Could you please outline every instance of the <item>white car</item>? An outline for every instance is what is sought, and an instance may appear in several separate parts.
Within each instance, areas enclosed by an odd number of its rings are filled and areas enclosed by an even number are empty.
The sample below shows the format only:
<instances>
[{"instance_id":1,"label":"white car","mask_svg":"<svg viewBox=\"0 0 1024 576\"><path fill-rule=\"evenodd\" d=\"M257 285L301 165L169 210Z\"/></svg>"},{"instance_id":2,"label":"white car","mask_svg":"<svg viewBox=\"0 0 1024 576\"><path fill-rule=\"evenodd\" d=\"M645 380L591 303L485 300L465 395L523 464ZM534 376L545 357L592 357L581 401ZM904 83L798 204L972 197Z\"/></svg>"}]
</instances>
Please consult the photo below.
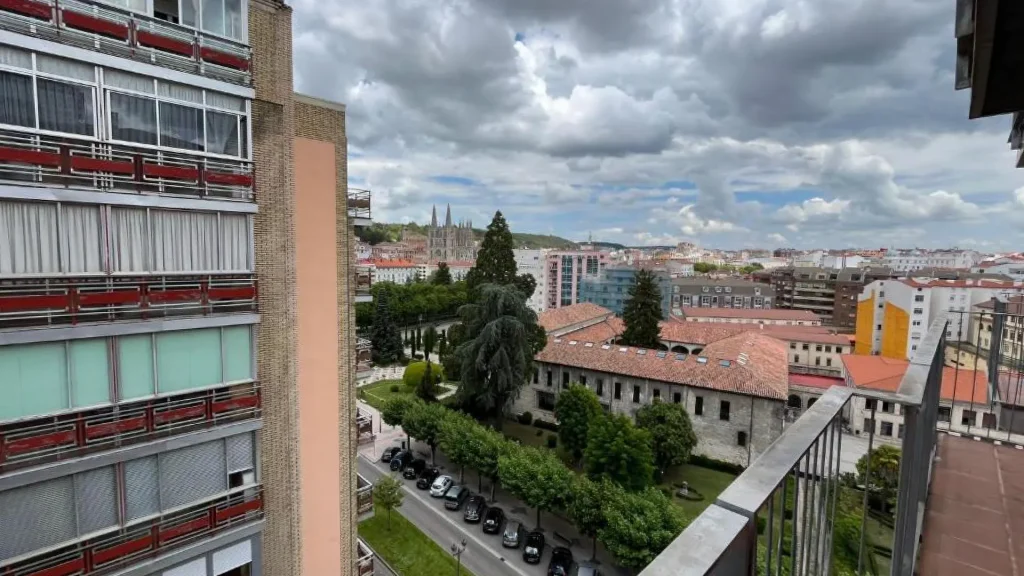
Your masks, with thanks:
<instances>
[{"instance_id":1,"label":"white car","mask_svg":"<svg viewBox=\"0 0 1024 576\"><path fill-rule=\"evenodd\" d=\"M430 495L436 498L440 498L444 496L453 483L451 476L443 475L436 478L430 488Z\"/></svg>"}]
</instances>

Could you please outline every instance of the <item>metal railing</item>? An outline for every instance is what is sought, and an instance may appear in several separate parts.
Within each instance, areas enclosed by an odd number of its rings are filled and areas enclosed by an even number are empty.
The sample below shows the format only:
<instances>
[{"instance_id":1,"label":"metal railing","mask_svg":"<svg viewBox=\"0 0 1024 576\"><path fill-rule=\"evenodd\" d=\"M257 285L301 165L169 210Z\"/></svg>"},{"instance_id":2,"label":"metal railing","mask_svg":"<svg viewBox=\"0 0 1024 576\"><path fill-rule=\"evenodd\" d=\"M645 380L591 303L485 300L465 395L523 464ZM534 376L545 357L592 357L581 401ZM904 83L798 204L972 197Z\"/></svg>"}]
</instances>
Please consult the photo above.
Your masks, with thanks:
<instances>
[{"instance_id":1,"label":"metal railing","mask_svg":"<svg viewBox=\"0 0 1024 576\"><path fill-rule=\"evenodd\" d=\"M257 311L257 286L254 274L125 276L37 277L0 280L0 328L15 328L123 320L133 320L174 316L203 315Z\"/></svg>"},{"instance_id":2,"label":"metal railing","mask_svg":"<svg viewBox=\"0 0 1024 576\"><path fill-rule=\"evenodd\" d=\"M348 213L351 218L367 219L371 219L371 193L369 190L354 188L349 188L347 201Z\"/></svg>"},{"instance_id":3,"label":"metal railing","mask_svg":"<svg viewBox=\"0 0 1024 576\"><path fill-rule=\"evenodd\" d=\"M365 543L362 539L357 539L357 558L356 562L357 576L372 576L374 573L374 564L375 554Z\"/></svg>"},{"instance_id":4,"label":"metal railing","mask_svg":"<svg viewBox=\"0 0 1024 576\"><path fill-rule=\"evenodd\" d=\"M251 84L251 50L247 45L160 19L143 15L91 0L0 0L0 28L14 32L177 70L244 85Z\"/></svg>"},{"instance_id":5,"label":"metal railing","mask_svg":"<svg viewBox=\"0 0 1024 576\"><path fill-rule=\"evenodd\" d=\"M369 413L358 407L357 406L356 413L357 437L358 443L361 444L373 441L375 437L373 433L373 418Z\"/></svg>"},{"instance_id":6,"label":"metal railing","mask_svg":"<svg viewBox=\"0 0 1024 576\"><path fill-rule=\"evenodd\" d=\"M356 284L355 289L357 296L370 296L373 282L373 267L366 265L356 265Z\"/></svg>"},{"instance_id":7,"label":"metal railing","mask_svg":"<svg viewBox=\"0 0 1024 576\"><path fill-rule=\"evenodd\" d=\"M356 350L356 371L357 375L364 375L372 371L373 367L372 356L372 343L368 338L357 337Z\"/></svg>"},{"instance_id":8,"label":"metal railing","mask_svg":"<svg viewBox=\"0 0 1024 576\"><path fill-rule=\"evenodd\" d=\"M834 573L835 523L844 501L840 493L849 494L841 476L843 432L854 389L836 385L828 390L749 467L642 572L641 576L817 575ZM943 355L948 319L944 316L930 327L895 394L856 390L857 395L901 404L905 423L892 545L891 575L911 576L914 572L936 445L938 405L943 373ZM869 487L873 480L871 467L868 463L860 513L860 541L855 552L858 574L863 572L867 553L865 540ZM868 451L873 450L874 428L869 435Z\"/></svg>"},{"instance_id":9,"label":"metal railing","mask_svg":"<svg viewBox=\"0 0 1024 576\"><path fill-rule=\"evenodd\" d=\"M231 528L263 518L263 500L262 487L258 486L239 491L147 520L140 521L87 538L67 546L46 549L35 556L18 560L7 565L0 565L0 572L3 576L78 575L98 576L114 572L126 566L167 552Z\"/></svg>"},{"instance_id":10,"label":"metal railing","mask_svg":"<svg viewBox=\"0 0 1024 576\"><path fill-rule=\"evenodd\" d=\"M4 130L0 134L0 180L17 182L21 187L26 185L89 188L103 191L136 194L161 194L227 200L253 201L253 169L250 161L214 158L175 151L157 150L120 144L111 144L83 139L64 138Z\"/></svg>"},{"instance_id":11,"label":"metal railing","mask_svg":"<svg viewBox=\"0 0 1024 576\"><path fill-rule=\"evenodd\" d=\"M360 517L373 512L374 508L373 495L373 484L361 475L357 475L357 488L356 492L357 508L357 513Z\"/></svg>"},{"instance_id":12,"label":"metal railing","mask_svg":"<svg viewBox=\"0 0 1024 576\"><path fill-rule=\"evenodd\" d=\"M261 416L261 391L258 382L231 385L199 392L191 392L163 398L117 404L101 408L21 421L0 425L0 475L18 468L78 457L91 453L140 443Z\"/></svg>"}]
</instances>

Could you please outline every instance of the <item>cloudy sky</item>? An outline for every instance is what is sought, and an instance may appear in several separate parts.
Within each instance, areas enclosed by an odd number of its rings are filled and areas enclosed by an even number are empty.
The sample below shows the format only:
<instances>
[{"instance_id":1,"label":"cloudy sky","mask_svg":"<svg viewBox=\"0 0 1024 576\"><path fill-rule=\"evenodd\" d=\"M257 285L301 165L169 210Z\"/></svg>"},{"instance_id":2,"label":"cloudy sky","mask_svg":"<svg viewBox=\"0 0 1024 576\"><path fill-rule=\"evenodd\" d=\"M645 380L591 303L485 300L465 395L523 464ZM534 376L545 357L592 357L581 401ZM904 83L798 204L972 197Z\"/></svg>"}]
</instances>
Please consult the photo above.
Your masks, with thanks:
<instances>
[{"instance_id":1,"label":"cloudy sky","mask_svg":"<svg viewBox=\"0 0 1024 576\"><path fill-rule=\"evenodd\" d=\"M928 0L340 0L292 0L297 90L348 104L349 185L373 189L375 221L427 221L432 204L452 203L454 216L484 227L497 208L504 212L514 230L649 245L689 240L716 247L970 246L993 251L1024 248L1024 170L1014 170L1015 154L1006 146L1010 118L967 121L968 93L954 91L953 3Z\"/></svg>"}]
</instances>

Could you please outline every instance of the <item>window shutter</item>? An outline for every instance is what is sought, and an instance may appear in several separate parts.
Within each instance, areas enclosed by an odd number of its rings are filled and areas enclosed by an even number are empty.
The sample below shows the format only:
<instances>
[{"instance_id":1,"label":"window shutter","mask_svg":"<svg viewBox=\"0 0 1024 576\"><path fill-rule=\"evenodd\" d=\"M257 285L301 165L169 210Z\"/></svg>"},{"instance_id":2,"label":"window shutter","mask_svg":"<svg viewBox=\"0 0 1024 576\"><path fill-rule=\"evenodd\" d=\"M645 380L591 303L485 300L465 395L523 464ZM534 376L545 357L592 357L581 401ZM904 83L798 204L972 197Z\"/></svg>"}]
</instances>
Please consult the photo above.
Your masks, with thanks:
<instances>
[{"instance_id":1,"label":"window shutter","mask_svg":"<svg viewBox=\"0 0 1024 576\"><path fill-rule=\"evenodd\" d=\"M191 503L227 490L227 478L224 447L223 440L175 450L159 455L159 477L161 506L163 510Z\"/></svg>"},{"instance_id":2,"label":"window shutter","mask_svg":"<svg viewBox=\"0 0 1024 576\"><path fill-rule=\"evenodd\" d=\"M74 478L78 525L78 534L82 535L113 526L118 523L118 514L117 491L115 476L115 470L113 465L76 474Z\"/></svg>"},{"instance_id":3,"label":"window shutter","mask_svg":"<svg viewBox=\"0 0 1024 576\"><path fill-rule=\"evenodd\" d=\"M125 463L125 478L126 508L127 522L140 518L159 512L160 508L158 475L158 463L156 455L129 461Z\"/></svg>"},{"instance_id":4,"label":"window shutter","mask_svg":"<svg viewBox=\"0 0 1024 576\"><path fill-rule=\"evenodd\" d=\"M251 433L247 433L226 438L227 470L229 473L253 469L253 438Z\"/></svg>"},{"instance_id":5,"label":"window shutter","mask_svg":"<svg viewBox=\"0 0 1024 576\"><path fill-rule=\"evenodd\" d=\"M25 553L73 539L76 535L73 480L68 476L0 493L0 562Z\"/></svg>"}]
</instances>

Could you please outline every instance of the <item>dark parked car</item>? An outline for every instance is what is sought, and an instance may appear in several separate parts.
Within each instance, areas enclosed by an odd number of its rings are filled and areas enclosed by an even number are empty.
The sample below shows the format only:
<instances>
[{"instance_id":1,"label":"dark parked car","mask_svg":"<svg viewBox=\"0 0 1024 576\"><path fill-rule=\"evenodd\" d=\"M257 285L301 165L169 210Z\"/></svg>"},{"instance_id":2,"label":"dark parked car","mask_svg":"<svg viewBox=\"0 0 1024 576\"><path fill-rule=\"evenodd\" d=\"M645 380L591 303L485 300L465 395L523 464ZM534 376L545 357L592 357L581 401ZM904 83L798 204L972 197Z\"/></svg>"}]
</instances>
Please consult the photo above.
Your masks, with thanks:
<instances>
[{"instance_id":1,"label":"dark parked car","mask_svg":"<svg viewBox=\"0 0 1024 576\"><path fill-rule=\"evenodd\" d=\"M502 540L503 547L510 548L518 548L525 536L526 530L523 524L517 521L509 521L505 529Z\"/></svg>"},{"instance_id":2,"label":"dark parked car","mask_svg":"<svg viewBox=\"0 0 1024 576\"><path fill-rule=\"evenodd\" d=\"M505 518L503 510L497 507L488 508L483 518L483 533L496 534L500 531Z\"/></svg>"},{"instance_id":3,"label":"dark parked car","mask_svg":"<svg viewBox=\"0 0 1024 576\"><path fill-rule=\"evenodd\" d=\"M539 532L530 532L526 538L523 553L523 558L527 563L536 564L540 562L545 544L545 539L543 534Z\"/></svg>"},{"instance_id":4,"label":"dark parked car","mask_svg":"<svg viewBox=\"0 0 1024 576\"><path fill-rule=\"evenodd\" d=\"M459 510L469 496L469 490L463 486L457 485L452 485L447 491L444 496L445 503L444 504L446 509L451 510Z\"/></svg>"},{"instance_id":5,"label":"dark parked car","mask_svg":"<svg viewBox=\"0 0 1024 576\"><path fill-rule=\"evenodd\" d=\"M413 452L403 450L392 457L390 464L390 469L393 471L401 471L413 461Z\"/></svg>"},{"instance_id":6,"label":"dark parked car","mask_svg":"<svg viewBox=\"0 0 1024 576\"><path fill-rule=\"evenodd\" d=\"M571 552L567 547L557 547L553 549L551 561L549 563L548 572L548 576L568 576L573 564L573 560Z\"/></svg>"},{"instance_id":7,"label":"dark parked car","mask_svg":"<svg viewBox=\"0 0 1024 576\"><path fill-rule=\"evenodd\" d=\"M415 459L407 465L403 471L403 477L411 480L416 479L421 472L426 468L427 465L424 459Z\"/></svg>"},{"instance_id":8,"label":"dark parked car","mask_svg":"<svg viewBox=\"0 0 1024 576\"><path fill-rule=\"evenodd\" d=\"M440 474L439 470L434 467L429 467L420 472L416 485L417 489L425 490L429 488L433 482Z\"/></svg>"},{"instance_id":9,"label":"dark parked car","mask_svg":"<svg viewBox=\"0 0 1024 576\"><path fill-rule=\"evenodd\" d=\"M387 463L391 461L394 456L403 450L400 447L394 446L386 449L383 453L381 457L381 461Z\"/></svg>"},{"instance_id":10,"label":"dark parked car","mask_svg":"<svg viewBox=\"0 0 1024 576\"><path fill-rule=\"evenodd\" d=\"M486 504L483 497L479 495L474 495L467 498L464 516L464 521L471 523L475 523L480 522L486 509Z\"/></svg>"}]
</instances>

